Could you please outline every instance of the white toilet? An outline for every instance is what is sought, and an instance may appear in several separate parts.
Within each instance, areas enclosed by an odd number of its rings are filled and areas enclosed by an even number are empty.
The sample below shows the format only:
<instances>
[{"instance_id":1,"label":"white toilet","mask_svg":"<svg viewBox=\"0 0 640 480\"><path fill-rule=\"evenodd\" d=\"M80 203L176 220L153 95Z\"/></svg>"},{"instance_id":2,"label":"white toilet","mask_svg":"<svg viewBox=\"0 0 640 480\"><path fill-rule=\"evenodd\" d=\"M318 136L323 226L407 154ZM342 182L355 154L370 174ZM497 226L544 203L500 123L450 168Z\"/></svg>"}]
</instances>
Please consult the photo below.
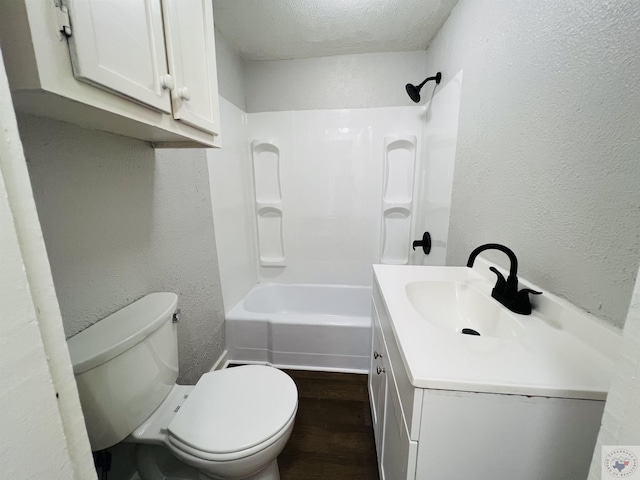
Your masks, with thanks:
<instances>
[{"instance_id":1,"label":"white toilet","mask_svg":"<svg viewBox=\"0 0 640 480\"><path fill-rule=\"evenodd\" d=\"M137 467L143 480L188 479L228 479L279 480L277 457L283 449L292 431L298 404L297 388L291 378L277 369L264 366L242 366L204 374L195 386L175 385L178 373L177 327L173 320L177 304L177 294L153 292L67 340L91 446L94 451L108 448L123 440L137 443Z\"/></svg>"}]
</instances>

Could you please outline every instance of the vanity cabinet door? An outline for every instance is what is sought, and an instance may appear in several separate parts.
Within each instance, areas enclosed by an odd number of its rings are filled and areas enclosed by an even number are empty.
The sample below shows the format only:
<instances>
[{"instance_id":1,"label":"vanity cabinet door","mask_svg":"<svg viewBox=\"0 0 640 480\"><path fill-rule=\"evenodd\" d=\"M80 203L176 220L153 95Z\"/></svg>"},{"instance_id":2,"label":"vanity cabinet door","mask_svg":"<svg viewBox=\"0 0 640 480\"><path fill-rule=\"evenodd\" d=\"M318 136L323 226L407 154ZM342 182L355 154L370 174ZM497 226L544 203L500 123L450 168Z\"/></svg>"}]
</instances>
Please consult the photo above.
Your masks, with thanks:
<instances>
[{"instance_id":1,"label":"vanity cabinet door","mask_svg":"<svg viewBox=\"0 0 640 480\"><path fill-rule=\"evenodd\" d=\"M373 326L371 364L369 375L369 393L375 442L379 463L382 456L382 441L384 433L384 414L386 399L387 381L385 360L386 358L386 351L381 333L375 305L372 306Z\"/></svg>"},{"instance_id":2,"label":"vanity cabinet door","mask_svg":"<svg viewBox=\"0 0 640 480\"><path fill-rule=\"evenodd\" d=\"M74 75L78 79L126 97L165 113L171 113L171 102L168 90L163 89L163 82L167 81L168 72L164 41L162 13L160 0L103 0L99 1L83 0L68 0L72 29L72 35L68 38Z\"/></svg>"},{"instance_id":3,"label":"vanity cabinet door","mask_svg":"<svg viewBox=\"0 0 640 480\"><path fill-rule=\"evenodd\" d=\"M175 81L175 88L171 93L173 109L173 117L177 120L209 133L219 133L219 108L217 98L217 75L215 55L214 22L211 0L162 0L169 70Z\"/></svg>"},{"instance_id":4,"label":"vanity cabinet door","mask_svg":"<svg viewBox=\"0 0 640 480\"><path fill-rule=\"evenodd\" d=\"M410 440L400 405L400 402L392 372L388 368L387 377L386 407L384 414L384 435L380 470L381 478L389 480L414 480L416 469L418 442Z\"/></svg>"}]
</instances>

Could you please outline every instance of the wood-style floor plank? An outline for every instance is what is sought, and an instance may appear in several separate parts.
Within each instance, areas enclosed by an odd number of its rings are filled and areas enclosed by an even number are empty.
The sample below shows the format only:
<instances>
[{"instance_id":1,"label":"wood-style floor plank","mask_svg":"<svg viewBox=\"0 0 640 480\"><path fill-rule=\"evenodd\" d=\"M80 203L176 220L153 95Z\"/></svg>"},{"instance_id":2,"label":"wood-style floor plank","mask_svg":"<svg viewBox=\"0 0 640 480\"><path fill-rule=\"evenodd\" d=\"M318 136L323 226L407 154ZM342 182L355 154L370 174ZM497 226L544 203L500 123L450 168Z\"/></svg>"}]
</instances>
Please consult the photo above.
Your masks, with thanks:
<instances>
[{"instance_id":1,"label":"wood-style floor plank","mask_svg":"<svg viewBox=\"0 0 640 480\"><path fill-rule=\"evenodd\" d=\"M284 450L278 458L281 480L375 480L379 479L369 404L366 375L286 370L296 383L299 394L299 407L293 432Z\"/></svg>"}]
</instances>

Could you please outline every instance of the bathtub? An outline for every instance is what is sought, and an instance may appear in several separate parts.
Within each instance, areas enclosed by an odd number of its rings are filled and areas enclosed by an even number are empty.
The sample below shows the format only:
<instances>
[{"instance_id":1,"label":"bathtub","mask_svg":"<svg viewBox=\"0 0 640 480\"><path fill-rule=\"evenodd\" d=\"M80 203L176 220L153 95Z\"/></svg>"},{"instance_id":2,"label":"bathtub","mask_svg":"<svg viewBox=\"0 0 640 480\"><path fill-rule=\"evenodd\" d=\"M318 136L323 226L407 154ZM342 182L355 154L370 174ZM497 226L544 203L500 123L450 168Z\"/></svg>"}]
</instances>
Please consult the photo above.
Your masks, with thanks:
<instances>
[{"instance_id":1,"label":"bathtub","mask_svg":"<svg viewBox=\"0 0 640 480\"><path fill-rule=\"evenodd\" d=\"M356 286L296 284L291 285L266 283L255 286L226 316L226 336L230 362L268 364L283 368L363 373L368 372L371 340L371 287Z\"/></svg>"}]
</instances>

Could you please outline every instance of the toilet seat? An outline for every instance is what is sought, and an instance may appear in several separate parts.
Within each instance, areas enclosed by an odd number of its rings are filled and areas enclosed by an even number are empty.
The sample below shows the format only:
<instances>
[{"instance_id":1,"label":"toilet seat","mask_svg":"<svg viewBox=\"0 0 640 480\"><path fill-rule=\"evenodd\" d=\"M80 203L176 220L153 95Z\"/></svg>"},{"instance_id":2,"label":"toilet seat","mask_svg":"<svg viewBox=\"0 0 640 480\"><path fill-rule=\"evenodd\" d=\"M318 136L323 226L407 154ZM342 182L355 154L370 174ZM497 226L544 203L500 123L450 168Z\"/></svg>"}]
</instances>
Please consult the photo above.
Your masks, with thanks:
<instances>
[{"instance_id":1,"label":"toilet seat","mask_svg":"<svg viewBox=\"0 0 640 480\"><path fill-rule=\"evenodd\" d=\"M251 365L227 369L203 375L167 427L169 445L187 455L209 461L227 461L242 458L268 447L279 439L281 432L286 431L294 420L297 409L297 389L292 379L280 370L271 367Z\"/></svg>"},{"instance_id":2,"label":"toilet seat","mask_svg":"<svg viewBox=\"0 0 640 480\"><path fill-rule=\"evenodd\" d=\"M169 437L169 447L175 453L179 453L185 461L189 457L206 462L229 462L237 460L241 460L252 455L257 454L267 449L278 441L282 435L288 432L295 419L295 411L290 420L285 427L272 437L266 441L246 450L228 453L214 453L204 452L193 448L181 442L177 438Z\"/></svg>"}]
</instances>

